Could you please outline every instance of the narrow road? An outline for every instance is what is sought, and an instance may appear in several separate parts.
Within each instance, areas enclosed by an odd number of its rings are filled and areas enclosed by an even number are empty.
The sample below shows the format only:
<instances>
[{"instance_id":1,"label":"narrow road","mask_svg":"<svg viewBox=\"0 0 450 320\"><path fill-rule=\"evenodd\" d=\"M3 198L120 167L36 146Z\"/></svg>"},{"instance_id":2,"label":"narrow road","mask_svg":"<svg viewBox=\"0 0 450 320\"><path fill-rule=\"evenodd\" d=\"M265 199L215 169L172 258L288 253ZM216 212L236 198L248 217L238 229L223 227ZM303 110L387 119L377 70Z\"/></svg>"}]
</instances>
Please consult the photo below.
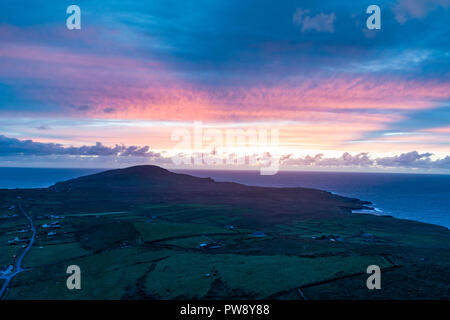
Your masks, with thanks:
<instances>
[{"instance_id":1,"label":"narrow road","mask_svg":"<svg viewBox=\"0 0 450 320\"><path fill-rule=\"evenodd\" d=\"M21 212L29 222L32 233L31 239L26 247L22 252L19 257L16 261L13 267L13 272L7 275L0 276L0 279L5 280L0 291L0 300L5 293L10 282L16 275L22 272L28 270L22 268L22 262L25 257L33 245L35 241L36 235L36 229L33 220L23 208L19 202L18 207Z\"/></svg>"}]
</instances>

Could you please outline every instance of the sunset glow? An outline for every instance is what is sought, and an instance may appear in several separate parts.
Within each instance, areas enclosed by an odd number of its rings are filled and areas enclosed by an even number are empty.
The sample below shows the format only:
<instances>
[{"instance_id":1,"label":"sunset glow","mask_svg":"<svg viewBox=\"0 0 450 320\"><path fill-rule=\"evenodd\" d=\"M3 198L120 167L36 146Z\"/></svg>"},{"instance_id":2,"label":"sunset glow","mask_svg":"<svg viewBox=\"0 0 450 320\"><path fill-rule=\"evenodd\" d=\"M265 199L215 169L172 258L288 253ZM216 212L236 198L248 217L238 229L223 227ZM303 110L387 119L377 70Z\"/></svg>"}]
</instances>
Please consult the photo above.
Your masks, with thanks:
<instances>
[{"instance_id":1,"label":"sunset glow","mask_svg":"<svg viewBox=\"0 0 450 320\"><path fill-rule=\"evenodd\" d=\"M351 154L368 153L370 157L386 157L416 151L420 154L429 154L432 160L446 159L450 153L450 93L448 23L450 15L448 2L430 2L429 6L414 5L415 1L381 2L383 25L382 30L366 30L364 6L352 6L326 1L304 9L294 4L278 4L268 1L230 1L191 4L175 1L147 4L133 1L111 4L105 8L88 1L77 1L83 12L82 30L66 30L64 4L47 2L44 6L30 1L25 11L9 16L5 7L0 14L0 133L3 137L0 164L32 165L35 160L41 164L55 155L36 150L23 158L24 151L14 151L13 142L28 140L45 144L61 144L62 148L92 146L98 142L107 147L118 145L148 147L153 153L176 154L171 136L176 128L191 128L196 120L222 131L229 127L278 129L280 133L278 151L281 156L314 156L319 153L331 157L339 157L347 151ZM298 16L304 12L325 13L316 17L336 17L323 20L323 26L309 20L308 25ZM72 158L57 161L72 166L100 165ZM450 166L442 165L435 170L446 171ZM195 18L183 12L195 12ZM137 163L148 161L138 157Z\"/></svg>"}]
</instances>

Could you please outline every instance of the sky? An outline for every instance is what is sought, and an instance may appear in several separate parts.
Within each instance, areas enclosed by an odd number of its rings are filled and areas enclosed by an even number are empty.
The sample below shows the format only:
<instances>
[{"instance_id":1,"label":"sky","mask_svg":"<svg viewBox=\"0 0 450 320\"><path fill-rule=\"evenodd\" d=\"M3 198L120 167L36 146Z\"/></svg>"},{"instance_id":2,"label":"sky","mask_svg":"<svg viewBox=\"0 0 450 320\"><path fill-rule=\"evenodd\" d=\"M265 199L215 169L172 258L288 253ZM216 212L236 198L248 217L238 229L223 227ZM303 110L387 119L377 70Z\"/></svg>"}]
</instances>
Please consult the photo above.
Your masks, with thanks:
<instances>
[{"instance_id":1,"label":"sky","mask_svg":"<svg viewBox=\"0 0 450 320\"><path fill-rule=\"evenodd\" d=\"M169 0L137 1L30 1L1 1L0 8L0 166L91 167L109 167L148 163L177 167L172 158L176 154L217 153L216 144L195 144L195 127L225 136L230 128L278 134L277 142L258 149L251 145L237 147L222 140L220 152L229 155L258 150L278 157L283 167L294 169L423 172L450 172L450 0L334 1L204 0L182 1ZM366 25L368 5L377 4L381 10L381 30L369 30ZM74 4L81 8L81 30L67 30L67 7ZM173 139L180 131L190 134L190 144L181 145Z\"/></svg>"}]
</instances>

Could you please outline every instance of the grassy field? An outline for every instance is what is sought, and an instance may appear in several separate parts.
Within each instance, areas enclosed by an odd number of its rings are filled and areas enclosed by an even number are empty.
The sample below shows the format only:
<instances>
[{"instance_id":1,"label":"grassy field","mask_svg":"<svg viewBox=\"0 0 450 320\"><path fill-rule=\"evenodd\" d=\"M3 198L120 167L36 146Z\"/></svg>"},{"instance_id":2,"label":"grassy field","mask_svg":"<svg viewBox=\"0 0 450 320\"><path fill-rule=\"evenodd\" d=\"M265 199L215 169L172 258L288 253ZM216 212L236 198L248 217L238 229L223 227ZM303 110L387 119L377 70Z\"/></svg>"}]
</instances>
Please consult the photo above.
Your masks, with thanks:
<instances>
[{"instance_id":1,"label":"grassy field","mask_svg":"<svg viewBox=\"0 0 450 320\"><path fill-rule=\"evenodd\" d=\"M223 299L300 298L295 289L305 286L304 292L310 297L321 299L343 295L355 296L337 286L341 282L357 291L367 291L364 287L366 276L362 275L369 264L375 264L383 268L393 267L392 259L386 259L386 244L399 247L413 243L426 247L437 245L445 246L439 233L440 228L429 227L426 232L419 234L406 234L381 227L386 218L360 216L344 217L334 220L313 219L265 227L263 238L251 236L257 229L229 227L221 224L231 222L218 219L215 224L169 222L161 212L157 217L139 214L140 208L136 212L107 214L66 214L64 219L38 219L38 226L56 220L64 227L53 237L48 237L40 228L38 240L24 261L24 266L32 269L19 275L12 283L7 295L9 299ZM65 269L71 264L80 265L83 276L83 288L80 292L67 290ZM192 214L196 218L201 210L212 220L214 213L207 211L207 206L181 206L184 216L189 217L188 207L194 208ZM3 265L7 265L13 253L18 250L17 246L4 246L1 255ZM342 236L342 241L336 242L313 239L325 235ZM373 243L361 238L361 232L373 233ZM375 245L381 250L364 250ZM319 283L333 279L337 280L324 284ZM8 238L4 236L0 238L3 242ZM366 223L372 219L377 223Z\"/></svg>"},{"instance_id":2,"label":"grassy field","mask_svg":"<svg viewBox=\"0 0 450 320\"><path fill-rule=\"evenodd\" d=\"M300 201L304 206L288 204L297 200L296 192L288 190L286 194L275 191L266 196L266 189L241 189L236 193L231 185L207 196L197 197L199 187L195 184L194 192L184 196L177 188L177 193L149 193L123 192L116 194L103 190L85 192L71 188L67 190L0 190L0 210L10 216L0 219L0 270L6 269L27 242L16 244L7 243L17 236L28 240L31 232L17 233L28 228L27 221L18 210L8 208L19 203L32 217L37 229L37 240L23 262L23 266L29 269L13 279L4 298L9 299L295 299L301 299L298 288L310 299L450 299L450 231L443 227L392 218L349 213L349 207L360 205L354 200L346 200L326 193L307 190ZM376 264L382 268L382 290L367 290L366 285L366 267ZM66 286L68 265L79 265L82 271L82 290L68 290ZM211 191L209 185L203 193ZM307 203L307 197L315 200Z\"/></svg>"},{"instance_id":3,"label":"grassy field","mask_svg":"<svg viewBox=\"0 0 450 320\"><path fill-rule=\"evenodd\" d=\"M379 257L338 257L304 258L278 255L270 256L250 256L230 254L213 254L187 253L172 256L159 263L153 272L148 275L145 283L145 287L153 297L168 299L199 298L222 298L229 297L242 299L247 298L261 299L268 298L282 291L296 288L309 283L317 282L339 276L361 272L368 263L377 263L381 266L389 266L388 262Z\"/></svg>"}]
</instances>

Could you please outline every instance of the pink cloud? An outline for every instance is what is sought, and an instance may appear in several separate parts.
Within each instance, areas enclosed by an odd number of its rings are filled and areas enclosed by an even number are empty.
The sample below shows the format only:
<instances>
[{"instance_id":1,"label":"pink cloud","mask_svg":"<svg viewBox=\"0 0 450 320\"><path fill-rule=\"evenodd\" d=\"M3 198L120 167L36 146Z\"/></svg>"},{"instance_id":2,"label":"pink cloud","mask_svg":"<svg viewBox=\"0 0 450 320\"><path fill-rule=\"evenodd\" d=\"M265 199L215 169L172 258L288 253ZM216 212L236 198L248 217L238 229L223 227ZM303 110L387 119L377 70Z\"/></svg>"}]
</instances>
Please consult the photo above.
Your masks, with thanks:
<instances>
[{"instance_id":1,"label":"pink cloud","mask_svg":"<svg viewBox=\"0 0 450 320\"><path fill-rule=\"evenodd\" d=\"M0 47L0 59L5 59L9 62L3 64L0 75L12 83L16 81L28 82L33 81L38 85L25 88L22 93L34 100L64 106L90 106L83 114L89 117L168 120L298 119L310 119L316 114L336 113L336 110L352 110L361 109L386 110L391 109L402 110L419 109L432 107L436 101L450 98L450 84L433 81L427 81L365 78L348 76L331 78L318 75L314 78L306 79L302 81L281 83L275 86L259 85L255 84L247 87L221 87L213 89L203 86L196 86L175 76L174 72L157 61L147 62L120 57L106 57L68 52L46 48L16 46ZM42 86L52 87L51 93L47 90L41 90Z\"/></svg>"},{"instance_id":2,"label":"pink cloud","mask_svg":"<svg viewBox=\"0 0 450 320\"><path fill-rule=\"evenodd\" d=\"M48 45L24 44L27 37L38 37L35 30L24 30L6 25L0 25L0 59L0 76L5 84L17 87L21 96L44 105L58 106L56 110L48 111L50 115L59 116L161 120L173 121L184 120L224 121L247 120L308 120L345 117L354 110L366 110L373 115L379 110L406 110L430 108L440 101L450 98L450 86L448 82L412 80L354 75L330 76L326 74L317 74L313 77L291 80L287 79L275 85L268 85L261 81L242 87L196 85L179 76L176 70L157 59L137 59L129 56L97 54ZM82 40L87 42L97 39L98 33L95 28ZM58 32L50 28L49 34ZM59 38L69 37L67 32ZM47 111L38 111L42 114Z\"/></svg>"},{"instance_id":3,"label":"pink cloud","mask_svg":"<svg viewBox=\"0 0 450 320\"><path fill-rule=\"evenodd\" d=\"M265 121L274 126L280 125L282 146L289 147L356 151L362 149L389 152L393 150L411 150L408 138L383 138L373 142L363 142L352 145L346 142L360 139L365 133L386 129L389 124L403 119L401 112L435 107L439 102L450 98L450 82L430 80L408 80L391 77L378 77L347 74L338 76L331 76L318 73L313 77L294 80L287 79L274 85L269 85L262 81L243 86L216 86L198 85L178 76L176 70L156 59L144 60L131 58L127 55L109 55L72 51L49 45L34 45L11 40L0 44L0 77L3 82L20 89L20 94L39 105L51 105L56 107L37 111L20 110L22 116L66 118L123 119L178 121L190 121L197 120L220 123L245 121L250 122ZM171 128L157 127L148 128L130 127L90 127L83 131L67 128L52 131L53 137L43 139L65 142L89 143L93 139L107 143L117 143L145 145L150 144L158 148L167 148L173 144L170 140ZM427 137L420 137L416 141L419 148L433 142ZM0 39L5 36L5 28L0 27ZM285 125L286 121L298 123ZM9 111L1 111L4 116ZM444 148L436 144L436 148ZM445 142L440 139L434 141Z\"/></svg>"},{"instance_id":4,"label":"pink cloud","mask_svg":"<svg viewBox=\"0 0 450 320\"><path fill-rule=\"evenodd\" d=\"M429 132L441 134L450 134L450 127L437 127L435 128L431 128L420 130L424 132Z\"/></svg>"}]
</instances>

